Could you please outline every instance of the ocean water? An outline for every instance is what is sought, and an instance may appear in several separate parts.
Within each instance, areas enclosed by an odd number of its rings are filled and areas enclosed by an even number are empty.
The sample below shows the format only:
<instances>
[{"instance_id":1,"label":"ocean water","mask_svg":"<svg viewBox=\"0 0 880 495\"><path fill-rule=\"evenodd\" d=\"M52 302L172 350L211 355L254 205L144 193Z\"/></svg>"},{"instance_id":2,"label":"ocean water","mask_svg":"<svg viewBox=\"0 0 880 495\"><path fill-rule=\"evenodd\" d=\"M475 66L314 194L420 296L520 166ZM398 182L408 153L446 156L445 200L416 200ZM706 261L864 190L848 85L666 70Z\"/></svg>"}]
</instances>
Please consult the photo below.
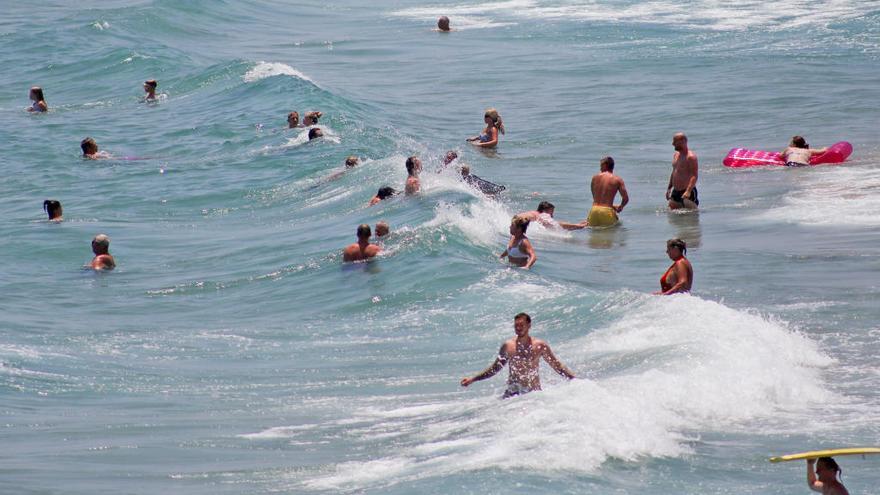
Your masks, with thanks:
<instances>
[{"instance_id":1,"label":"ocean water","mask_svg":"<svg viewBox=\"0 0 880 495\"><path fill-rule=\"evenodd\" d=\"M880 444L880 153L876 123L880 110L880 2L843 0L752 2L719 1L535 0L406 2L176 1L6 2L0 25L0 125L2 290L0 294L0 494L443 493L806 494L803 463L768 464L768 456L822 448ZM498 261L511 215L550 199L560 220L581 220L590 205L588 182L603 155L613 155L632 198L617 229L560 233L533 226L528 232L540 258L532 271L513 270ZM544 391L501 402L506 373L462 390L458 381L488 366L520 310L533 315L532 335L545 339L581 380L566 382L543 366ZM847 139L856 151L843 166L727 170L720 162L730 147L780 150L795 133L817 147ZM663 198L676 131L686 131L700 160L700 213L669 213ZM666 266L665 240L685 238L696 276L692 295L651 297ZM393 232L377 262L344 267L340 256L360 223L388 220ZM486 198L457 181L452 171L433 173L447 149L457 149L476 175L508 186L499 198ZM880 458L839 458L850 494L878 494ZM403 187L405 158L416 153L425 163L422 194L365 206L379 186ZM508 129L496 151L477 152L463 138L480 132L484 108L498 107ZM82 268L91 258L89 241L96 233L108 233L118 269L98 275ZM287 112L321 110L325 139L307 143L306 129L284 130ZM116 158L98 161L81 160L78 142L89 135ZM29 86L42 85L51 112L40 116L25 112ZM45 222L43 199L61 200L65 222ZM150 77L159 80L160 102L143 104L141 83ZM449 15L454 33L432 32L436 17ZM348 155L361 156L361 165L336 177Z\"/></svg>"}]
</instances>

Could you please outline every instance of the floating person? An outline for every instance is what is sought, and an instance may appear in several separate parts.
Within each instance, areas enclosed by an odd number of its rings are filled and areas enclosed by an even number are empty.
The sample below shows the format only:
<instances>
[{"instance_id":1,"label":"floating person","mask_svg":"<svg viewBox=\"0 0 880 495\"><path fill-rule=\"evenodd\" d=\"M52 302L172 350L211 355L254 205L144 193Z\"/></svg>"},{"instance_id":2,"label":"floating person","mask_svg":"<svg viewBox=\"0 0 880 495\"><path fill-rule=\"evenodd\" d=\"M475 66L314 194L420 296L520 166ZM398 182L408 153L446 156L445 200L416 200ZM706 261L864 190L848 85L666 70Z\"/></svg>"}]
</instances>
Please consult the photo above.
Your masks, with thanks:
<instances>
[{"instance_id":1,"label":"floating person","mask_svg":"<svg viewBox=\"0 0 880 495\"><path fill-rule=\"evenodd\" d=\"M115 268L116 264L113 256L109 254L109 250L110 240L108 236L104 234L98 234L93 239L91 244L92 250L95 255L89 266L96 271L111 270Z\"/></svg>"},{"instance_id":2,"label":"floating person","mask_svg":"<svg viewBox=\"0 0 880 495\"><path fill-rule=\"evenodd\" d=\"M618 215L628 203L628 194L623 179L613 173L615 163L613 157L607 156L600 159L600 173L593 176L591 182L591 190L593 198L593 203L586 222L591 227L609 227L618 224ZM621 196L621 202L618 206L613 205L614 198L619 192Z\"/></svg>"},{"instance_id":3,"label":"floating person","mask_svg":"<svg viewBox=\"0 0 880 495\"><path fill-rule=\"evenodd\" d=\"M507 257L510 264L523 268L529 269L535 264L537 257L528 237L526 237L526 231L530 223L527 218L515 216L512 220L509 230L511 237L504 252L499 255L500 260Z\"/></svg>"},{"instance_id":4,"label":"floating person","mask_svg":"<svg viewBox=\"0 0 880 495\"><path fill-rule=\"evenodd\" d=\"M419 175L422 168L420 159L415 156L411 156L407 159L405 164L408 176L406 180L404 191L406 195L414 195L420 191L420 182Z\"/></svg>"},{"instance_id":5,"label":"floating person","mask_svg":"<svg viewBox=\"0 0 880 495\"><path fill-rule=\"evenodd\" d=\"M43 91L41 87L37 86L32 86L29 91L29 99L33 102L31 106L26 108L28 112L35 112L40 113L48 111L48 107L44 97Z\"/></svg>"},{"instance_id":6,"label":"floating person","mask_svg":"<svg viewBox=\"0 0 880 495\"><path fill-rule=\"evenodd\" d=\"M461 386L466 387L474 382L489 378L497 374L507 363L509 371L507 387L501 398L508 398L534 391L541 390L539 367L541 357L555 371L562 376L569 379L574 379L575 375L554 355L549 345L542 340L530 336L531 316L525 313L519 313L514 318L514 328L516 336L503 343L493 364L475 376L463 378L460 382Z\"/></svg>"},{"instance_id":7,"label":"floating person","mask_svg":"<svg viewBox=\"0 0 880 495\"><path fill-rule=\"evenodd\" d=\"M536 221L546 228L556 229L561 228L567 230L575 230L582 229L588 226L586 221L577 224L558 221L554 219L555 205L547 201L541 201L536 210L520 213L515 216L526 218L531 221Z\"/></svg>"},{"instance_id":8,"label":"floating person","mask_svg":"<svg viewBox=\"0 0 880 495\"><path fill-rule=\"evenodd\" d=\"M367 260L374 257L380 253L382 248L375 244L371 244L369 241L372 234L369 224L360 224L356 232L357 238L357 242L346 247L343 253L343 261L347 262Z\"/></svg>"},{"instance_id":9,"label":"floating person","mask_svg":"<svg viewBox=\"0 0 880 495\"><path fill-rule=\"evenodd\" d=\"M292 111L287 115L288 128L296 128L301 127L299 120L300 118L298 111Z\"/></svg>"},{"instance_id":10,"label":"floating person","mask_svg":"<svg viewBox=\"0 0 880 495\"><path fill-rule=\"evenodd\" d=\"M444 15L438 18L437 27L437 31L444 32L450 32L451 30L450 25L450 21L448 17Z\"/></svg>"},{"instance_id":11,"label":"floating person","mask_svg":"<svg viewBox=\"0 0 880 495\"><path fill-rule=\"evenodd\" d=\"M810 165L810 158L811 156L824 154L829 148L811 149L802 136L797 135L792 137L789 146L781 152L781 156L784 161L786 166L793 166L797 167Z\"/></svg>"},{"instance_id":12,"label":"floating person","mask_svg":"<svg viewBox=\"0 0 880 495\"><path fill-rule=\"evenodd\" d=\"M157 81L154 79L149 79L144 82L143 87L146 94L143 101L156 101L157 99L156 91L157 87Z\"/></svg>"},{"instance_id":13,"label":"floating person","mask_svg":"<svg viewBox=\"0 0 880 495\"><path fill-rule=\"evenodd\" d=\"M687 247L686 242L678 238L668 239L666 253L673 262L660 279L661 290L653 294L659 295L669 295L679 293L686 293L690 292L693 281L693 269L691 264L685 256L687 251Z\"/></svg>"},{"instance_id":14,"label":"floating person","mask_svg":"<svg viewBox=\"0 0 880 495\"><path fill-rule=\"evenodd\" d=\"M81 149L83 153L83 158L94 159L102 159L109 158L112 156L110 154L104 151L99 151L98 145L94 139L90 137L87 137L81 141Z\"/></svg>"},{"instance_id":15,"label":"floating person","mask_svg":"<svg viewBox=\"0 0 880 495\"><path fill-rule=\"evenodd\" d=\"M372 206L398 193L397 191L390 187L386 186L380 188L377 193L370 201L368 206Z\"/></svg>"},{"instance_id":16,"label":"floating person","mask_svg":"<svg viewBox=\"0 0 880 495\"><path fill-rule=\"evenodd\" d=\"M390 228L389 224L385 221L378 221L375 226L375 233L377 238L381 238L386 236L390 234Z\"/></svg>"},{"instance_id":17,"label":"floating person","mask_svg":"<svg viewBox=\"0 0 880 495\"><path fill-rule=\"evenodd\" d=\"M499 132L504 135L505 129L502 119L497 110L493 108L488 108L484 114L484 121L486 126L481 134L467 139L467 141L478 147L489 148L493 148L498 144Z\"/></svg>"},{"instance_id":18,"label":"floating person","mask_svg":"<svg viewBox=\"0 0 880 495\"><path fill-rule=\"evenodd\" d=\"M491 196L499 193L505 190L505 186L496 184L470 173L470 167L467 165L462 165L459 169L461 175L461 179L468 184L478 189L483 193Z\"/></svg>"},{"instance_id":19,"label":"floating person","mask_svg":"<svg viewBox=\"0 0 880 495\"><path fill-rule=\"evenodd\" d=\"M318 125L318 120L323 114L319 111L311 111L306 113L303 119L303 126L311 126Z\"/></svg>"},{"instance_id":20,"label":"floating person","mask_svg":"<svg viewBox=\"0 0 880 495\"><path fill-rule=\"evenodd\" d=\"M675 151L672 161L672 171L666 193L669 208L674 210L682 208L697 209L699 203L696 185L698 174L698 162L697 155L689 149L687 136L682 132L674 134L672 141Z\"/></svg>"},{"instance_id":21,"label":"floating person","mask_svg":"<svg viewBox=\"0 0 880 495\"><path fill-rule=\"evenodd\" d=\"M44 211L48 214L48 220L54 222L59 222L63 221L63 209L61 203L57 200L50 200L48 199L44 201L43 206Z\"/></svg>"},{"instance_id":22,"label":"floating person","mask_svg":"<svg viewBox=\"0 0 880 495\"><path fill-rule=\"evenodd\" d=\"M824 495L849 495L848 491L839 479L839 475L843 472L833 458L829 457L821 457L817 459L807 459L807 482L810 489L817 492L821 492Z\"/></svg>"},{"instance_id":23,"label":"floating person","mask_svg":"<svg viewBox=\"0 0 880 495\"><path fill-rule=\"evenodd\" d=\"M319 138L324 136L323 132L320 128L314 127L310 129L308 133L308 137L309 141Z\"/></svg>"}]
</instances>

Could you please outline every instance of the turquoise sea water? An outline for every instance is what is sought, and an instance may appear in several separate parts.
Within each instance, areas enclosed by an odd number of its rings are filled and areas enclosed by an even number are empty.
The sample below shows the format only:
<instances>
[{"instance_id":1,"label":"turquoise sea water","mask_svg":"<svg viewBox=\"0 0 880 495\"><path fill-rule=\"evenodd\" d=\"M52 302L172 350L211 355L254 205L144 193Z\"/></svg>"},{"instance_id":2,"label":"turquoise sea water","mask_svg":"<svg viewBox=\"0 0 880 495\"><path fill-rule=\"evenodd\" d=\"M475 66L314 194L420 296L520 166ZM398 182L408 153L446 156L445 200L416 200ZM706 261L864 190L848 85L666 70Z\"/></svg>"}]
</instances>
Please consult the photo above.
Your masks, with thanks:
<instances>
[{"instance_id":1,"label":"turquoise sea water","mask_svg":"<svg viewBox=\"0 0 880 495\"><path fill-rule=\"evenodd\" d=\"M392 493L806 494L803 463L768 464L767 456L823 448L880 444L880 287L880 173L877 122L880 111L880 3L843 0L807 2L516 0L493 2L322 2L169 0L8 3L0 22L0 125L2 290L0 294L0 493ZM529 234L540 258L532 271L513 270L498 262L511 216L550 199L560 220L581 220L589 207L588 181L604 154L612 154L632 196L621 227L609 231L560 233L533 226ZM544 392L500 402L506 373L462 390L457 381L488 366L520 310L534 316L533 332L583 379L567 383L543 368ZM780 150L797 133L817 147L848 139L856 151L844 166L726 170L720 161L731 147ZM700 159L700 214L670 214L663 198L676 131L685 131ZM685 238L696 277L692 296L650 297L667 265L665 239ZM360 223L390 222L385 256L370 265L342 266L341 252ZM474 173L509 188L494 201L433 170L446 149L458 149ZM405 156L423 157L423 194L365 207L380 185L403 186ZM878 493L880 458L839 458L851 494ZM477 152L463 138L480 132L484 108L498 107L508 130L496 152ZM83 270L94 234L108 233L119 268L105 275ZM290 110L321 110L325 139L308 143L302 130L283 129ZM23 111L30 85L43 86L51 112L38 116ZM118 159L82 161L79 140L89 135ZM40 205L49 197L64 203L64 223L48 224ZM164 96L157 104L142 104L142 81L155 77ZM352 153L363 158L360 166L330 181ZM442 13L452 18L453 34L431 32Z\"/></svg>"}]
</instances>

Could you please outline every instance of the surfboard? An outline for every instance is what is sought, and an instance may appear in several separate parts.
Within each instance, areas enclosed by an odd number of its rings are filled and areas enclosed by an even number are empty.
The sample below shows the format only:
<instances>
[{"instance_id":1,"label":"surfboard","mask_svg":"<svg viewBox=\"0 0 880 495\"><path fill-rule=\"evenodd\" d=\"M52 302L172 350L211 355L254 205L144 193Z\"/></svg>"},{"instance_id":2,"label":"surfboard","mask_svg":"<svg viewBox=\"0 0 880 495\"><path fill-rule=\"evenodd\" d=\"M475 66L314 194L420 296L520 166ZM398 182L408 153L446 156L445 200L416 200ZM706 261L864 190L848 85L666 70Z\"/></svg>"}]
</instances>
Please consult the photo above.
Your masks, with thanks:
<instances>
[{"instance_id":1,"label":"surfboard","mask_svg":"<svg viewBox=\"0 0 880 495\"><path fill-rule=\"evenodd\" d=\"M785 162L782 158L780 153L774 152L755 150L751 150L743 148L732 148L722 162L724 166L735 168L762 166L774 166L772 165L784 166ZM853 148L849 142L843 141L830 145L825 153L811 157L809 165L834 164L842 163L852 154Z\"/></svg>"},{"instance_id":2,"label":"surfboard","mask_svg":"<svg viewBox=\"0 0 880 495\"><path fill-rule=\"evenodd\" d=\"M880 448L874 447L859 447L855 448L832 449L806 452L773 457L768 460L772 463L775 463L824 457L831 457L851 455L880 454Z\"/></svg>"}]
</instances>

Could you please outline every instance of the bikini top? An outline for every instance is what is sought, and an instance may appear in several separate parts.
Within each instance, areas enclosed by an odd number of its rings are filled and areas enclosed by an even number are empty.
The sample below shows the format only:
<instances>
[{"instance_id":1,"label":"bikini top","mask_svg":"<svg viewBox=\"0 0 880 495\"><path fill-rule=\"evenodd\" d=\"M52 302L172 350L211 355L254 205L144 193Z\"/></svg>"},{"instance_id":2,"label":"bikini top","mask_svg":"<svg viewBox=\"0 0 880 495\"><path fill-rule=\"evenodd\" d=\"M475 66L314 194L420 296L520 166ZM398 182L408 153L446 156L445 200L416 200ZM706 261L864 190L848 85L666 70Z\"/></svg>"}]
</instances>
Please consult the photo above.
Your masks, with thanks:
<instances>
[{"instance_id":1,"label":"bikini top","mask_svg":"<svg viewBox=\"0 0 880 495\"><path fill-rule=\"evenodd\" d=\"M524 236L521 240L514 245L508 248L508 258L528 258L529 254L522 249L522 241L528 238Z\"/></svg>"},{"instance_id":2,"label":"bikini top","mask_svg":"<svg viewBox=\"0 0 880 495\"><path fill-rule=\"evenodd\" d=\"M667 281L668 277L675 267L677 262L673 262L673 263L667 270L663 275L660 280L661 289L664 293L672 288L672 284Z\"/></svg>"}]
</instances>

